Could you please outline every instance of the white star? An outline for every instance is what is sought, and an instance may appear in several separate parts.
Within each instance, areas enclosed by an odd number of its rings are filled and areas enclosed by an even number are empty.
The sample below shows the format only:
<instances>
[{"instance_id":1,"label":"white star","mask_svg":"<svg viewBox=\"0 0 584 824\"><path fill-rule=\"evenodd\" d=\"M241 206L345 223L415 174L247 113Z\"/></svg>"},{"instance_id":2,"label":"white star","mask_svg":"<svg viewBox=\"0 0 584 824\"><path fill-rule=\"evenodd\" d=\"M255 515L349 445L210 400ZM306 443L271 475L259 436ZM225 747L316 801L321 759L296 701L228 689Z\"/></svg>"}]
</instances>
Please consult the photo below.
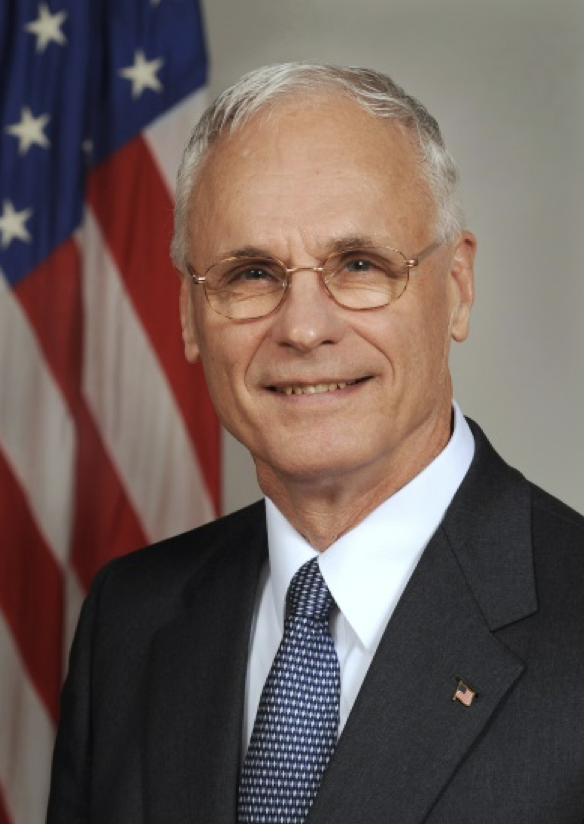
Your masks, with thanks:
<instances>
[{"instance_id":1,"label":"white star","mask_svg":"<svg viewBox=\"0 0 584 824\"><path fill-rule=\"evenodd\" d=\"M24 242L30 242L32 238L25 225L25 223L31 216L33 212L29 209L25 209L20 212L16 212L11 201L5 199L4 204L3 213L0 219L0 232L2 236L1 243L2 248L6 249L14 239L18 239Z\"/></svg>"},{"instance_id":2,"label":"white star","mask_svg":"<svg viewBox=\"0 0 584 824\"><path fill-rule=\"evenodd\" d=\"M137 50L135 54L133 66L128 67L120 70L119 74L132 82L132 97L139 97L146 88L150 89L157 92L161 91L163 87L156 74L165 62L161 59L154 59L150 61L146 61L143 51Z\"/></svg>"},{"instance_id":3,"label":"white star","mask_svg":"<svg viewBox=\"0 0 584 824\"><path fill-rule=\"evenodd\" d=\"M19 139L19 154L26 154L32 145L38 145L46 148L51 145L43 130L50 119L50 116L45 114L35 118L28 107L21 108L21 118L20 122L6 127L6 131Z\"/></svg>"},{"instance_id":4,"label":"white star","mask_svg":"<svg viewBox=\"0 0 584 824\"><path fill-rule=\"evenodd\" d=\"M63 46L67 41L61 29L63 23L67 16L67 12L61 11L51 15L50 10L44 2L39 4L38 11L39 15L37 19L26 24L25 29L34 34L37 38L37 43L36 48L37 52L43 52L51 41Z\"/></svg>"}]
</instances>

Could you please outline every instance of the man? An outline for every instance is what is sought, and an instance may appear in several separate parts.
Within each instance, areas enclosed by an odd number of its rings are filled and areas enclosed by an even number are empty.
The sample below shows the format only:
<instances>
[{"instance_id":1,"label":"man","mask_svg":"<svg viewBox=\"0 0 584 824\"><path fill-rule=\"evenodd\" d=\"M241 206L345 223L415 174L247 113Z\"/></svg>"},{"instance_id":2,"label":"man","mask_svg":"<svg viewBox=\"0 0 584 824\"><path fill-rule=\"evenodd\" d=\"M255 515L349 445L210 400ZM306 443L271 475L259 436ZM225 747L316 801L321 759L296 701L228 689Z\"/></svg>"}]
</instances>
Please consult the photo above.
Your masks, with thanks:
<instances>
[{"instance_id":1,"label":"man","mask_svg":"<svg viewBox=\"0 0 584 824\"><path fill-rule=\"evenodd\" d=\"M72 654L55 754L48 821L135 824L266 822L440 824L582 824L584 820L584 520L502 462L475 423L467 423L453 402L448 360L450 341L466 339L473 296L474 235L463 229L455 169L433 117L389 79L371 71L293 64L255 71L222 96L204 116L186 150L178 180L173 258L181 274L181 318L186 357L203 363L212 399L225 426L251 451L266 502L117 561L100 572L84 608Z\"/></svg>"}]
</instances>

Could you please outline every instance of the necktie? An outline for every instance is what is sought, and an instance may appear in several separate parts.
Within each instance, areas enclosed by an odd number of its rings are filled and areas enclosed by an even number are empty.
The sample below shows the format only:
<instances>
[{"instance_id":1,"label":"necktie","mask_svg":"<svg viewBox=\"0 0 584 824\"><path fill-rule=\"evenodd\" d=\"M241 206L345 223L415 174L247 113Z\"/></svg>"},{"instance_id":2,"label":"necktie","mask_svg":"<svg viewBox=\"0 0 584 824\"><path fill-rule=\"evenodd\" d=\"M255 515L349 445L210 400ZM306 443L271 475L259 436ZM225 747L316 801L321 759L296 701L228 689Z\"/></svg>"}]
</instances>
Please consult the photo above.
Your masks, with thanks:
<instances>
[{"instance_id":1,"label":"necktie","mask_svg":"<svg viewBox=\"0 0 584 824\"><path fill-rule=\"evenodd\" d=\"M302 824L315 798L325 769L336 745L339 720L340 670L328 624L329 615L334 602L318 566L318 559L314 558L301 567L291 581L287 595L287 614L283 637L264 686L240 780L238 810L238 824Z\"/></svg>"}]
</instances>

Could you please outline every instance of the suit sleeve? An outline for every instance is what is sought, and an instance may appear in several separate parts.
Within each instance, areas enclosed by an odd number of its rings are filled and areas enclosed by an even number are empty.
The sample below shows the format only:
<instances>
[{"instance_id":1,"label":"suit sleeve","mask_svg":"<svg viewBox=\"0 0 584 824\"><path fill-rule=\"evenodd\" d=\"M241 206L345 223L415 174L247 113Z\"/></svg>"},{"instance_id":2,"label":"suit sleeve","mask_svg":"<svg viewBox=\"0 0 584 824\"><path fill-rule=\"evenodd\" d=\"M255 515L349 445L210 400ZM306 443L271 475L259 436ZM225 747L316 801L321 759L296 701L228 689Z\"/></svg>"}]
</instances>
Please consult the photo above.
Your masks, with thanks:
<instances>
[{"instance_id":1,"label":"suit sleeve","mask_svg":"<svg viewBox=\"0 0 584 824\"><path fill-rule=\"evenodd\" d=\"M70 654L68 672L61 696L60 717L53 756L47 824L89 824L90 814L92 731L91 714L92 697L91 692L93 644L100 593L106 573L105 568L96 578L82 609Z\"/></svg>"}]
</instances>

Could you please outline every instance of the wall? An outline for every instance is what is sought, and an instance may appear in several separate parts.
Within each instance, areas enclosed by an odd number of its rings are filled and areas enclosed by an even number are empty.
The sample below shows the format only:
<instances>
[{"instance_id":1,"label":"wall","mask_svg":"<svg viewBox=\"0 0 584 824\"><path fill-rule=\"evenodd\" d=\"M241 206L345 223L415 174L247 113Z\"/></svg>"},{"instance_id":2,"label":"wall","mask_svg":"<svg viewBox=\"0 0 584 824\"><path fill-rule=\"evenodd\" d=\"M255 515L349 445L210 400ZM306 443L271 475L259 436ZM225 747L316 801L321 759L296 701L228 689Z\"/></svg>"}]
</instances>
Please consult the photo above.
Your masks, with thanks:
<instances>
[{"instance_id":1,"label":"wall","mask_svg":"<svg viewBox=\"0 0 584 824\"><path fill-rule=\"evenodd\" d=\"M581 261L584 250L584 58L582 50L584 3L561 0L490 0L489 4L459 0L208 0L205 8L211 59L211 93L213 97L248 69L271 62L305 59L369 66L387 72L422 100L438 119L461 169L468 224L478 236L477 298L471 339L453 351L454 392L465 412L479 421L498 450L529 477L579 510L584 510L584 283ZM225 510L229 511L258 497L251 460L229 437L225 444Z\"/></svg>"}]
</instances>

